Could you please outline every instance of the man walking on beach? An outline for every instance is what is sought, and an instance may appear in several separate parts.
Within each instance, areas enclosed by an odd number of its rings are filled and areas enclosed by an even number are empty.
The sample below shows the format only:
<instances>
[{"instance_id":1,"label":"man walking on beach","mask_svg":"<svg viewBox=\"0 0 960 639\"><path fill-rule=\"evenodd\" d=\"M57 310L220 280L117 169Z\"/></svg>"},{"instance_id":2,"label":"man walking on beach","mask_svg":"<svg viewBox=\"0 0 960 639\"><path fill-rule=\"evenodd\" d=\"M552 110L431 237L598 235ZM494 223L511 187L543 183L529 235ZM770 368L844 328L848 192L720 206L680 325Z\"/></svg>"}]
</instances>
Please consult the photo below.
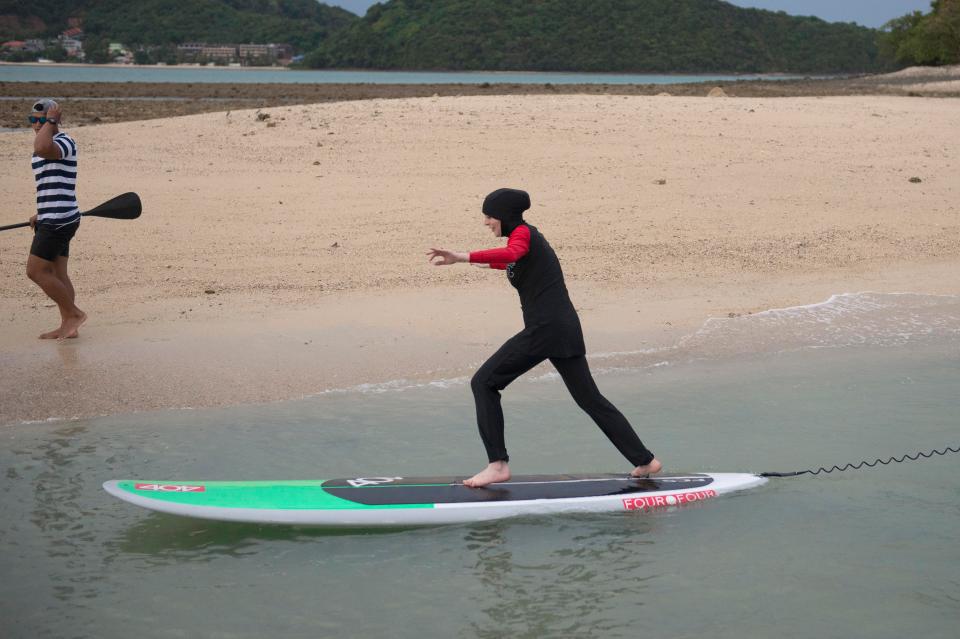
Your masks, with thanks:
<instances>
[{"instance_id":1,"label":"man walking on beach","mask_svg":"<svg viewBox=\"0 0 960 639\"><path fill-rule=\"evenodd\" d=\"M32 166L36 182L37 198L37 213L29 218L34 236L27 262L27 276L39 286L58 306L62 321L58 328L41 334L40 339L57 339L76 338L80 327L87 319L86 314L75 305L75 292L68 274L69 245L79 226L81 217L76 197L77 157L77 143L69 136L59 130L62 109L51 99L40 99L34 105L29 120L35 133Z\"/></svg>"}]
</instances>

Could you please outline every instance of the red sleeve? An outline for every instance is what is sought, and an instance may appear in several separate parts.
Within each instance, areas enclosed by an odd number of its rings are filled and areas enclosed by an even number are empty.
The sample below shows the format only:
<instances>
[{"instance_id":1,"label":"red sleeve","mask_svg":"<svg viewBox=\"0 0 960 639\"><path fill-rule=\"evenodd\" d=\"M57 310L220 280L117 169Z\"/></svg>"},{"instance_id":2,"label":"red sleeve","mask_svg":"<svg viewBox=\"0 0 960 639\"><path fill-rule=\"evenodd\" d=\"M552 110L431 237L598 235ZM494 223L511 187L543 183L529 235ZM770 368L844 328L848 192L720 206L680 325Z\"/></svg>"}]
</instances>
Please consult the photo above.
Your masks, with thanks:
<instances>
[{"instance_id":1,"label":"red sleeve","mask_svg":"<svg viewBox=\"0 0 960 639\"><path fill-rule=\"evenodd\" d=\"M470 253L470 263L485 263L490 264L492 268L505 268L507 264L515 262L523 257L529 252L530 240L530 230L525 224L521 224L509 235L507 246L502 248L474 251Z\"/></svg>"}]
</instances>

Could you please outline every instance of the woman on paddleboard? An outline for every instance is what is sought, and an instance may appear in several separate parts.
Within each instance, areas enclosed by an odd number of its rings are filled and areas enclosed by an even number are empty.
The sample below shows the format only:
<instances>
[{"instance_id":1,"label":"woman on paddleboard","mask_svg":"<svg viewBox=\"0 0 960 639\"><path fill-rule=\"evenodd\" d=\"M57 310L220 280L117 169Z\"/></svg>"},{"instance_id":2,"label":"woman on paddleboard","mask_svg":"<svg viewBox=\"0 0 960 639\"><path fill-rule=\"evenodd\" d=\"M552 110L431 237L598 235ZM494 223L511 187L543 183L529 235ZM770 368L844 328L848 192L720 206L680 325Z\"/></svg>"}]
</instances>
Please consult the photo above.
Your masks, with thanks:
<instances>
[{"instance_id":1,"label":"woman on paddleboard","mask_svg":"<svg viewBox=\"0 0 960 639\"><path fill-rule=\"evenodd\" d=\"M467 486L480 487L511 479L504 437L504 421L499 392L521 375L546 359L554 365L575 401L597 424L614 445L635 466L631 475L646 476L660 471L662 465L644 445L622 413L600 394L589 370L579 318L567 292L560 264L553 249L541 233L522 219L523 212L530 208L530 196L523 190L503 188L490 193L483 202L484 223L496 237L508 237L507 247L469 252L458 252L434 248L427 253L432 264L441 266L467 262L506 271L509 280L519 293L525 328L509 340L483 364L471 380L471 387L475 398L478 426L490 462L485 469L464 482Z\"/></svg>"}]
</instances>

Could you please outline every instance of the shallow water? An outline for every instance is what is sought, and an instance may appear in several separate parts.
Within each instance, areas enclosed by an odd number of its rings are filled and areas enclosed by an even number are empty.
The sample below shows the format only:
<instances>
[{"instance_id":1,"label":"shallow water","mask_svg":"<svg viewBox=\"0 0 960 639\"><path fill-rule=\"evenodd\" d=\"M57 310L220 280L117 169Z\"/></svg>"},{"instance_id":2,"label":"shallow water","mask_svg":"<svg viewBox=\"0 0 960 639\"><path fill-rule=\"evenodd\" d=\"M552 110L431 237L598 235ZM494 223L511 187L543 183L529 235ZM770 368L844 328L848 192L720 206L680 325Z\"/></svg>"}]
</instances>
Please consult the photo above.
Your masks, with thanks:
<instances>
[{"instance_id":1,"label":"shallow water","mask_svg":"<svg viewBox=\"0 0 960 639\"><path fill-rule=\"evenodd\" d=\"M205 522L155 514L112 499L99 486L106 479L138 476L156 479L292 479L376 474L435 475L472 472L483 462L467 386L459 381L423 387L386 386L332 393L302 401L224 409L167 411L89 420L19 425L0 430L0 625L5 637L633 637L642 632L660 637L955 637L960 614L960 484L957 454L822 476L772 480L762 488L671 511L518 518L483 524L379 532L318 530ZM710 323L672 350L594 360L601 390L625 412L670 471L790 471L960 445L956 398L960 389L960 323L956 297L840 296L820 305ZM540 371L507 390L508 439L515 473L617 471L626 465L573 404L554 375Z\"/></svg>"},{"instance_id":2,"label":"shallow water","mask_svg":"<svg viewBox=\"0 0 960 639\"><path fill-rule=\"evenodd\" d=\"M298 83L449 84L515 83L520 84L668 84L700 82L801 79L809 76L774 74L644 74L480 71L474 72L326 70L290 70L285 68L259 69L162 66L132 66L128 67L85 65L11 65L0 65L0 81L21 82L184 82L213 83Z\"/></svg>"}]
</instances>

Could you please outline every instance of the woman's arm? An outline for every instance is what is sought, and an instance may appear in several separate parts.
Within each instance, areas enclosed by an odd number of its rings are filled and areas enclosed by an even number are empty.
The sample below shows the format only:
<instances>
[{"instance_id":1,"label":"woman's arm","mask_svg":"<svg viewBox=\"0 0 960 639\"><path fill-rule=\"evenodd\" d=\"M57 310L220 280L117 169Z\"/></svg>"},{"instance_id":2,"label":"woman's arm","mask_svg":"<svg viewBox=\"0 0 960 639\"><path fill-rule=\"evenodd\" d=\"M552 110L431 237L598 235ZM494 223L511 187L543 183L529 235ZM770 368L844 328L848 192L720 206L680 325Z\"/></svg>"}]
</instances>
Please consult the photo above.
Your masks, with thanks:
<instances>
[{"instance_id":1,"label":"woman's arm","mask_svg":"<svg viewBox=\"0 0 960 639\"><path fill-rule=\"evenodd\" d=\"M520 259L529 252L530 238L530 232L528 226L520 225L510 234L507 247L469 252L460 252L434 248L428 251L428 258L435 266L449 265L462 262L469 262L476 266L493 268L501 270L506 269L507 265ZM437 262L435 258L440 258Z\"/></svg>"},{"instance_id":2,"label":"woman's arm","mask_svg":"<svg viewBox=\"0 0 960 639\"><path fill-rule=\"evenodd\" d=\"M520 225L509 235L507 247L470 252L469 261L473 263L483 263L490 264L492 268L505 268L506 264L516 262L529 252L530 240L530 229L525 225Z\"/></svg>"},{"instance_id":3,"label":"woman's arm","mask_svg":"<svg viewBox=\"0 0 960 639\"><path fill-rule=\"evenodd\" d=\"M461 262L469 262L470 258L469 254L465 252L458 252L434 248L429 250L427 254L430 262L436 266L449 265ZM440 261L433 261L439 257Z\"/></svg>"}]
</instances>

